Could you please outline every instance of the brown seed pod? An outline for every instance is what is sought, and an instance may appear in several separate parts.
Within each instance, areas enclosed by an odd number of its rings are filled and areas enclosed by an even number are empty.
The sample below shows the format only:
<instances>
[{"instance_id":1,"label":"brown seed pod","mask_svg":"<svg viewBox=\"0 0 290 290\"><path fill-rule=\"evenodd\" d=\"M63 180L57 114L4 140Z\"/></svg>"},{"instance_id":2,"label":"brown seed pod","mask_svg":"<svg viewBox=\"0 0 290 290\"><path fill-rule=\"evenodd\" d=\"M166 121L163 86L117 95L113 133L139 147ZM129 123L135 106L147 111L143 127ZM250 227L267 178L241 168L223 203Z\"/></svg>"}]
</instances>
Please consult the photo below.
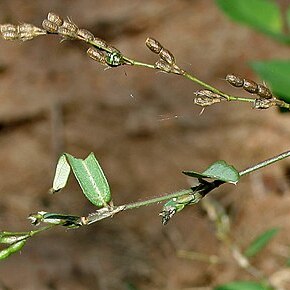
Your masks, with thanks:
<instances>
[{"instance_id":1,"label":"brown seed pod","mask_svg":"<svg viewBox=\"0 0 290 290\"><path fill-rule=\"evenodd\" d=\"M255 101L253 105L253 108L256 109L267 109L271 107L276 105L275 101L271 100L273 99L260 98L259 99L255 99Z\"/></svg>"},{"instance_id":2,"label":"brown seed pod","mask_svg":"<svg viewBox=\"0 0 290 290\"><path fill-rule=\"evenodd\" d=\"M161 59L159 60L155 63L155 68L159 69L165 72L169 72L167 73L171 72L172 67L171 66L169 63Z\"/></svg>"},{"instance_id":3,"label":"brown seed pod","mask_svg":"<svg viewBox=\"0 0 290 290\"><path fill-rule=\"evenodd\" d=\"M145 42L146 46L154 53L159 54L162 48L163 48L161 44L156 40L154 38L148 37Z\"/></svg>"},{"instance_id":4,"label":"brown seed pod","mask_svg":"<svg viewBox=\"0 0 290 290\"><path fill-rule=\"evenodd\" d=\"M7 32L3 32L2 35L3 39L8 40L17 40L18 38L18 33L15 31L5 31Z\"/></svg>"},{"instance_id":5,"label":"brown seed pod","mask_svg":"<svg viewBox=\"0 0 290 290\"><path fill-rule=\"evenodd\" d=\"M248 79L244 79L243 87L244 89L245 90L250 93L255 94L258 92L258 87L257 83L253 81Z\"/></svg>"},{"instance_id":6,"label":"brown seed pod","mask_svg":"<svg viewBox=\"0 0 290 290\"><path fill-rule=\"evenodd\" d=\"M99 38L95 37L94 37L93 41L96 46L101 49L107 49L109 46L107 42Z\"/></svg>"},{"instance_id":7,"label":"brown seed pod","mask_svg":"<svg viewBox=\"0 0 290 290\"><path fill-rule=\"evenodd\" d=\"M175 59L172 53L168 50L164 48L162 48L159 54L160 58L167 62L168 64L173 65L175 63Z\"/></svg>"},{"instance_id":8,"label":"brown seed pod","mask_svg":"<svg viewBox=\"0 0 290 290\"><path fill-rule=\"evenodd\" d=\"M46 34L46 31L31 24L24 23L19 25L18 26L18 38L23 41L30 40L37 36Z\"/></svg>"},{"instance_id":9,"label":"brown seed pod","mask_svg":"<svg viewBox=\"0 0 290 290\"><path fill-rule=\"evenodd\" d=\"M87 51L88 56L94 60L101 63L101 64L106 65L107 65L106 59L106 55L105 53L101 51L96 48L92 47L90 47Z\"/></svg>"},{"instance_id":10,"label":"brown seed pod","mask_svg":"<svg viewBox=\"0 0 290 290\"><path fill-rule=\"evenodd\" d=\"M73 31L72 31L69 29L65 27L62 26L58 28L58 34L62 36L65 39L73 39L77 38L77 34Z\"/></svg>"},{"instance_id":11,"label":"brown seed pod","mask_svg":"<svg viewBox=\"0 0 290 290\"><path fill-rule=\"evenodd\" d=\"M57 33L58 31L58 27L59 29L58 25L46 19L44 19L42 23L42 26L47 32L52 33Z\"/></svg>"},{"instance_id":12,"label":"brown seed pod","mask_svg":"<svg viewBox=\"0 0 290 290\"><path fill-rule=\"evenodd\" d=\"M257 95L263 98L269 99L273 97L272 93L269 88L268 89L265 85L259 84L258 85L258 90Z\"/></svg>"},{"instance_id":13,"label":"brown seed pod","mask_svg":"<svg viewBox=\"0 0 290 290\"><path fill-rule=\"evenodd\" d=\"M238 76L232 74L228 74L226 77L226 81L232 85L236 87L242 87L244 83L244 80Z\"/></svg>"},{"instance_id":14,"label":"brown seed pod","mask_svg":"<svg viewBox=\"0 0 290 290\"><path fill-rule=\"evenodd\" d=\"M213 104L221 102L226 100L226 98L220 95L209 90L205 90L200 90L195 92L196 97L194 98L194 102L195 104L203 107L212 105Z\"/></svg>"},{"instance_id":15,"label":"brown seed pod","mask_svg":"<svg viewBox=\"0 0 290 290\"><path fill-rule=\"evenodd\" d=\"M47 20L48 20L53 23L54 23L58 26L61 26L63 23L63 19L58 15L52 12L50 12L49 14L48 12Z\"/></svg>"},{"instance_id":16,"label":"brown seed pod","mask_svg":"<svg viewBox=\"0 0 290 290\"><path fill-rule=\"evenodd\" d=\"M94 39L94 35L89 31L85 29L78 29L77 31L77 35L79 39L83 40L89 42L87 41L92 41Z\"/></svg>"},{"instance_id":17,"label":"brown seed pod","mask_svg":"<svg viewBox=\"0 0 290 290\"><path fill-rule=\"evenodd\" d=\"M73 33L76 33L78 29L78 28L68 17L66 21L66 18L63 22L63 23L61 27L63 27L67 29Z\"/></svg>"},{"instance_id":18,"label":"brown seed pod","mask_svg":"<svg viewBox=\"0 0 290 290\"><path fill-rule=\"evenodd\" d=\"M0 29L1 33L8 32L17 32L17 26L12 24L2 24L1 26L0 24Z\"/></svg>"}]
</instances>

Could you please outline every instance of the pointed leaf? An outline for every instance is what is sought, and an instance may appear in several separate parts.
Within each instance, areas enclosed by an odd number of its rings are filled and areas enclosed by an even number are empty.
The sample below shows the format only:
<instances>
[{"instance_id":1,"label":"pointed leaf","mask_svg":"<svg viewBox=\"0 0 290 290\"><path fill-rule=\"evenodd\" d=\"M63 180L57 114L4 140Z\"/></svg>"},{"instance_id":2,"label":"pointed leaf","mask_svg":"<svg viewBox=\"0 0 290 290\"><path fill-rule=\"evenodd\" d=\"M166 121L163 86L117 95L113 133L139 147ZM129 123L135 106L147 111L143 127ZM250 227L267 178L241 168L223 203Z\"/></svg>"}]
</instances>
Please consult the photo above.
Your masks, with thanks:
<instances>
[{"instance_id":1,"label":"pointed leaf","mask_svg":"<svg viewBox=\"0 0 290 290\"><path fill-rule=\"evenodd\" d=\"M59 159L57 165L55 175L53 182L53 186L50 190L51 193L54 193L59 191L65 187L67 183L69 177L70 171L70 166L67 161L66 156L63 154Z\"/></svg>"},{"instance_id":2,"label":"pointed leaf","mask_svg":"<svg viewBox=\"0 0 290 290\"><path fill-rule=\"evenodd\" d=\"M271 240L279 231L279 228L273 228L264 232L255 239L248 247L245 251L244 254L248 257L252 257L254 256L262 250Z\"/></svg>"},{"instance_id":3,"label":"pointed leaf","mask_svg":"<svg viewBox=\"0 0 290 290\"><path fill-rule=\"evenodd\" d=\"M239 180L240 179L239 172L232 166L228 164L225 161L221 160L214 163L207 168L203 173L199 173L194 171L183 171L184 174L192 177L201 178L208 178L216 180L220 180L225 182L227 183L231 183L236 184Z\"/></svg>"},{"instance_id":4,"label":"pointed leaf","mask_svg":"<svg viewBox=\"0 0 290 290\"><path fill-rule=\"evenodd\" d=\"M90 154L85 160L76 158L69 154L65 153L66 158L69 163L78 182L81 187L84 194L89 201L98 207L102 207L107 206L107 203L111 201L111 195L109 186L106 178L100 166L93 153Z\"/></svg>"},{"instance_id":5,"label":"pointed leaf","mask_svg":"<svg viewBox=\"0 0 290 290\"><path fill-rule=\"evenodd\" d=\"M217 5L231 18L236 21L247 25L272 37L273 37L282 42L289 43L290 41L290 37L283 33L283 22L281 13L279 7L275 1L267 0L216 0Z\"/></svg>"},{"instance_id":6,"label":"pointed leaf","mask_svg":"<svg viewBox=\"0 0 290 290\"><path fill-rule=\"evenodd\" d=\"M218 286L213 289L216 290L270 290L271 288L266 286L261 283L254 282L248 281L236 281L234 282L233 282Z\"/></svg>"}]
</instances>

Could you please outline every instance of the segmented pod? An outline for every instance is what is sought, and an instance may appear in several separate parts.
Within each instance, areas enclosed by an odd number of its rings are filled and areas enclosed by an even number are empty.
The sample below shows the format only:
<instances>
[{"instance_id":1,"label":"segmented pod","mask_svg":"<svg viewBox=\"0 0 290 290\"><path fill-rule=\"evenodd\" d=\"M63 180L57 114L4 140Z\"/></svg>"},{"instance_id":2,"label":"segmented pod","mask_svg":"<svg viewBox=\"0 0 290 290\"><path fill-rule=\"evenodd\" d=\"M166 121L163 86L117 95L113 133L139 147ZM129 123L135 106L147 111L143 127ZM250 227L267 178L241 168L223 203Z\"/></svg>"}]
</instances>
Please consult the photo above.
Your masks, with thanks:
<instances>
[{"instance_id":1,"label":"segmented pod","mask_svg":"<svg viewBox=\"0 0 290 290\"><path fill-rule=\"evenodd\" d=\"M168 64L173 65L175 63L175 59L172 53L168 50L164 48L162 48L159 54L160 58L167 62Z\"/></svg>"},{"instance_id":2,"label":"segmented pod","mask_svg":"<svg viewBox=\"0 0 290 290\"><path fill-rule=\"evenodd\" d=\"M53 23L54 23L58 26L61 26L63 23L63 19L58 15L52 12L50 12L49 14L48 12L47 20L48 20Z\"/></svg>"},{"instance_id":3,"label":"segmented pod","mask_svg":"<svg viewBox=\"0 0 290 290\"><path fill-rule=\"evenodd\" d=\"M108 47L109 46L107 42L102 39L98 38L99 37L94 37L93 41L95 45L96 46L101 49L107 49Z\"/></svg>"},{"instance_id":4,"label":"segmented pod","mask_svg":"<svg viewBox=\"0 0 290 290\"><path fill-rule=\"evenodd\" d=\"M146 46L154 53L159 54L162 48L163 48L161 44L156 40L154 38L148 37L145 42Z\"/></svg>"},{"instance_id":5,"label":"segmented pod","mask_svg":"<svg viewBox=\"0 0 290 290\"><path fill-rule=\"evenodd\" d=\"M236 87L242 87L243 85L243 79L237 76L232 74L228 74L226 77L226 81L230 83L232 85Z\"/></svg>"},{"instance_id":6,"label":"segmented pod","mask_svg":"<svg viewBox=\"0 0 290 290\"><path fill-rule=\"evenodd\" d=\"M44 19L42 23L42 27L48 32L51 33L57 33L58 31L59 26L57 24L46 19Z\"/></svg>"},{"instance_id":7,"label":"segmented pod","mask_svg":"<svg viewBox=\"0 0 290 290\"><path fill-rule=\"evenodd\" d=\"M244 79L243 82L243 86L244 90L245 90L250 93L255 94L258 92L258 87L257 83L256 83L253 81L248 79Z\"/></svg>"},{"instance_id":8,"label":"segmented pod","mask_svg":"<svg viewBox=\"0 0 290 290\"><path fill-rule=\"evenodd\" d=\"M258 95L263 98L269 99L273 97L272 93L269 88L268 88L265 86L261 84L258 84L258 90L257 95Z\"/></svg>"},{"instance_id":9,"label":"segmented pod","mask_svg":"<svg viewBox=\"0 0 290 290\"><path fill-rule=\"evenodd\" d=\"M2 24L1 26L0 24L0 29L1 33L10 32L17 32L17 26L12 24Z\"/></svg>"},{"instance_id":10,"label":"segmented pod","mask_svg":"<svg viewBox=\"0 0 290 290\"><path fill-rule=\"evenodd\" d=\"M88 42L88 41L92 41L94 39L94 35L89 31L85 29L79 29L78 28L77 33L78 38L79 38Z\"/></svg>"},{"instance_id":11,"label":"segmented pod","mask_svg":"<svg viewBox=\"0 0 290 290\"><path fill-rule=\"evenodd\" d=\"M90 47L87 51L88 56L94 60L99 62L104 65L108 64L107 63L106 61L106 57L105 53L93 47Z\"/></svg>"},{"instance_id":12,"label":"segmented pod","mask_svg":"<svg viewBox=\"0 0 290 290\"><path fill-rule=\"evenodd\" d=\"M18 38L18 33L15 31L5 31L7 32L3 32L2 35L3 39L8 40L17 40Z\"/></svg>"},{"instance_id":13,"label":"segmented pod","mask_svg":"<svg viewBox=\"0 0 290 290\"><path fill-rule=\"evenodd\" d=\"M72 32L76 33L78 29L78 28L68 17L67 21L66 18L63 22L62 27L67 29Z\"/></svg>"},{"instance_id":14,"label":"segmented pod","mask_svg":"<svg viewBox=\"0 0 290 290\"><path fill-rule=\"evenodd\" d=\"M68 17L67 21L66 18L63 22L62 27L61 25L58 29L58 33L65 38L73 39L77 38L77 34L78 28Z\"/></svg>"},{"instance_id":15,"label":"segmented pod","mask_svg":"<svg viewBox=\"0 0 290 290\"><path fill-rule=\"evenodd\" d=\"M155 63L155 68L156 68L168 73L171 72L172 67L171 66L170 64L165 61L161 59L159 60Z\"/></svg>"},{"instance_id":16,"label":"segmented pod","mask_svg":"<svg viewBox=\"0 0 290 290\"><path fill-rule=\"evenodd\" d=\"M252 94L255 94L262 98L269 99L273 98L273 95L269 88L268 89L265 85L259 84L258 84L252 80L247 79L243 78L237 76L232 74L228 74L226 77L226 81L232 85L236 87L241 87L246 91Z\"/></svg>"}]
</instances>

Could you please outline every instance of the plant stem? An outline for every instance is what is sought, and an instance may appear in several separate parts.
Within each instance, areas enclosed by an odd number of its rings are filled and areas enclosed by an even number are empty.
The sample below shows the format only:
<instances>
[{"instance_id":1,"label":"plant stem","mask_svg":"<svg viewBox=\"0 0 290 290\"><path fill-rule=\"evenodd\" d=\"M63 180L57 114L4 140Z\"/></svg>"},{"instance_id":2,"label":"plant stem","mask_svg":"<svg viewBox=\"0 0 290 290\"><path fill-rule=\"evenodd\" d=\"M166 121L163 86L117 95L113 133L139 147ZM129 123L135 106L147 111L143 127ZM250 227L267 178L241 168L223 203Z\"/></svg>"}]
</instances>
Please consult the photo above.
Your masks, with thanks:
<instances>
[{"instance_id":1,"label":"plant stem","mask_svg":"<svg viewBox=\"0 0 290 290\"><path fill-rule=\"evenodd\" d=\"M280 154L270 158L255 165L244 170L240 172L239 171L240 176L243 176L259 169L267 166L271 164L286 158L290 156L290 150L287 151Z\"/></svg>"}]
</instances>

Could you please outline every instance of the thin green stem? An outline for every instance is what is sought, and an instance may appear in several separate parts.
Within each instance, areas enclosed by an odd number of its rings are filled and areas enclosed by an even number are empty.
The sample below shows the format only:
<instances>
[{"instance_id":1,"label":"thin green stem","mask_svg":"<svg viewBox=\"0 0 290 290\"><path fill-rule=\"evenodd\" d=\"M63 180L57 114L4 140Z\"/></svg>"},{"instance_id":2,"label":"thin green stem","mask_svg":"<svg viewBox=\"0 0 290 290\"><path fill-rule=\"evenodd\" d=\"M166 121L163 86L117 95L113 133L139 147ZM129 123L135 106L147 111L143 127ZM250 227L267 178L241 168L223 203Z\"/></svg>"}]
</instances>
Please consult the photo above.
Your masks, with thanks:
<instances>
[{"instance_id":1,"label":"thin green stem","mask_svg":"<svg viewBox=\"0 0 290 290\"><path fill-rule=\"evenodd\" d=\"M192 194L194 193L192 189L187 189L179 191L170 194L154 198L142 201L126 204L124 210L138 208L144 206L146 206L164 201L172 198L190 194Z\"/></svg>"},{"instance_id":2,"label":"thin green stem","mask_svg":"<svg viewBox=\"0 0 290 290\"><path fill-rule=\"evenodd\" d=\"M240 176L243 176L257 170L267 166L281 160L286 158L290 156L290 150L289 150L266 160L259 163L240 172Z\"/></svg>"}]
</instances>

